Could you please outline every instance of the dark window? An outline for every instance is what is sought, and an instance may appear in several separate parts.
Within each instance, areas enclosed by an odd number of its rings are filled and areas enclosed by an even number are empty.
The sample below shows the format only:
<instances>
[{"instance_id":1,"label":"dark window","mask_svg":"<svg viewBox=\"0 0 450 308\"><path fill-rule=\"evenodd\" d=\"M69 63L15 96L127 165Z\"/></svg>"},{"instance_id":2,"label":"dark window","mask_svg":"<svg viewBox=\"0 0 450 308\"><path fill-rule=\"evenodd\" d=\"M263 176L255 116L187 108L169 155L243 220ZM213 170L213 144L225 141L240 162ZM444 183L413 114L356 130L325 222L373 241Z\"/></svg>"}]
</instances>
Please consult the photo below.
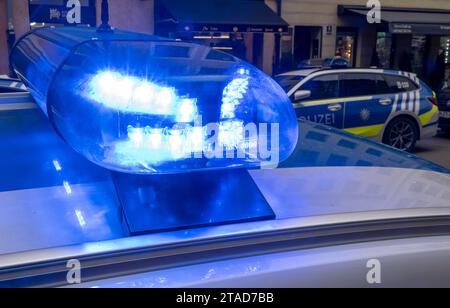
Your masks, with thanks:
<instances>
[{"instance_id":1,"label":"dark window","mask_svg":"<svg viewBox=\"0 0 450 308\"><path fill-rule=\"evenodd\" d=\"M418 89L418 86L408 78L402 76L386 75L384 76L389 92L387 93L399 93L404 92L413 91Z\"/></svg>"},{"instance_id":2,"label":"dark window","mask_svg":"<svg viewBox=\"0 0 450 308\"><path fill-rule=\"evenodd\" d=\"M22 93L27 91L21 89L8 87L1 87L0 85L0 93Z\"/></svg>"},{"instance_id":3,"label":"dark window","mask_svg":"<svg viewBox=\"0 0 450 308\"><path fill-rule=\"evenodd\" d=\"M377 75L373 74L361 73L345 73L347 74L342 74L341 78L342 96L345 97L366 96L369 95L376 95L377 91L376 78Z\"/></svg>"},{"instance_id":4,"label":"dark window","mask_svg":"<svg viewBox=\"0 0 450 308\"><path fill-rule=\"evenodd\" d=\"M288 75L284 75L282 76L277 76L274 78L277 83L282 87L285 92L288 92L302 80L306 77L304 76Z\"/></svg>"},{"instance_id":5,"label":"dark window","mask_svg":"<svg viewBox=\"0 0 450 308\"><path fill-rule=\"evenodd\" d=\"M190 47L180 46L158 45L156 45L155 50L155 57L174 58L188 58L189 56L190 51Z\"/></svg>"},{"instance_id":6,"label":"dark window","mask_svg":"<svg viewBox=\"0 0 450 308\"><path fill-rule=\"evenodd\" d=\"M395 93L388 84L386 80L383 75L377 75L376 81L377 83L377 94L381 95L384 94L390 94Z\"/></svg>"},{"instance_id":7,"label":"dark window","mask_svg":"<svg viewBox=\"0 0 450 308\"><path fill-rule=\"evenodd\" d=\"M304 84L299 90L307 90L311 91L311 96L306 100L314 100L339 98L339 75L335 74L326 75L320 76L309 81Z\"/></svg>"}]
</instances>

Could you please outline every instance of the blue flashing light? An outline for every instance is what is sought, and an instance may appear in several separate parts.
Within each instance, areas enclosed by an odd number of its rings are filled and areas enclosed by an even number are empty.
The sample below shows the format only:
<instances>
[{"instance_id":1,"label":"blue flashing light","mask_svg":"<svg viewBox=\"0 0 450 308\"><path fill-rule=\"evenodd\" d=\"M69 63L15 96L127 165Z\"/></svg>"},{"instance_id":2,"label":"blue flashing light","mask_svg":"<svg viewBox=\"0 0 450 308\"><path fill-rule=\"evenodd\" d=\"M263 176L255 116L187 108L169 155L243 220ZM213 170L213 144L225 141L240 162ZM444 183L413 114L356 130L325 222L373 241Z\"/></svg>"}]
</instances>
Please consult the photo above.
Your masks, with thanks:
<instances>
[{"instance_id":1,"label":"blue flashing light","mask_svg":"<svg viewBox=\"0 0 450 308\"><path fill-rule=\"evenodd\" d=\"M248 78L236 78L231 81L225 88L223 92L222 104L221 109L221 119L230 119L235 117L235 112L236 106L242 102L240 100L244 98L244 96L247 92L249 83ZM242 74L242 69L240 69L238 73Z\"/></svg>"},{"instance_id":2,"label":"blue flashing light","mask_svg":"<svg viewBox=\"0 0 450 308\"><path fill-rule=\"evenodd\" d=\"M297 143L298 131L297 119L289 98L276 82L262 72L241 60L204 46L161 39L156 37L116 31L112 33L98 33L92 29L46 28L32 32L21 39L12 52L12 63L18 74L23 78L34 97L65 141L77 151L91 161L107 169L134 174L164 174L216 169L261 167L267 164L275 165L289 157ZM44 55L29 55L30 46L38 46ZM39 79L36 75L49 77Z\"/></svg>"},{"instance_id":3,"label":"blue flashing light","mask_svg":"<svg viewBox=\"0 0 450 308\"><path fill-rule=\"evenodd\" d=\"M237 120L226 121L220 122L219 131L219 144L224 146L228 150L235 150L233 149L242 150L246 147L244 145L245 143L245 135L244 122Z\"/></svg>"},{"instance_id":4,"label":"blue flashing light","mask_svg":"<svg viewBox=\"0 0 450 308\"><path fill-rule=\"evenodd\" d=\"M107 71L103 71L96 74L89 83L89 88L87 92L90 99L108 108L119 111L129 113L134 113L173 116L180 122L192 122L196 115L196 100L177 96L174 88L159 86L147 80L137 78L123 75L117 72Z\"/></svg>"}]
</instances>

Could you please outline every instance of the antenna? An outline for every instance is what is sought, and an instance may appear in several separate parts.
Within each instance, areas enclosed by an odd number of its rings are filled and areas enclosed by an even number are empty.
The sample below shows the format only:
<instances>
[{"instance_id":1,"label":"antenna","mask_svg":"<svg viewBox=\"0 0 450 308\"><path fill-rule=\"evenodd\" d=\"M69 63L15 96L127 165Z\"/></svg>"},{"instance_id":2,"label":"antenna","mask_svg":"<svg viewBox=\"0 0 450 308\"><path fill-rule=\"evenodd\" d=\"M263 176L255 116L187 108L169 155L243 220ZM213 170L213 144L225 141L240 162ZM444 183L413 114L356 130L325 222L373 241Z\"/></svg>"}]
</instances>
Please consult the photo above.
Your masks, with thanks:
<instances>
[{"instance_id":1,"label":"antenna","mask_svg":"<svg viewBox=\"0 0 450 308\"><path fill-rule=\"evenodd\" d=\"M109 24L109 5L108 0L102 0L101 9L101 20L102 22L98 29L98 32L113 32L113 30Z\"/></svg>"}]
</instances>

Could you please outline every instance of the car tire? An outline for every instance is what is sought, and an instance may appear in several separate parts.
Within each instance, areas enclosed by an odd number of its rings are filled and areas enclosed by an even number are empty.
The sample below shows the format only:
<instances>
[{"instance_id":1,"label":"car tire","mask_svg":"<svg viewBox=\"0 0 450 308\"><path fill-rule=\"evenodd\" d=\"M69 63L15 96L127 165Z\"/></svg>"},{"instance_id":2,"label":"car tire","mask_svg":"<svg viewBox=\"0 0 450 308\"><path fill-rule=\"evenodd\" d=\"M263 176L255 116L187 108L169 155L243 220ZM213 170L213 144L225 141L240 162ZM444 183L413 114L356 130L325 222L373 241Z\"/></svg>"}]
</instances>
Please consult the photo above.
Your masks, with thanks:
<instances>
[{"instance_id":1,"label":"car tire","mask_svg":"<svg viewBox=\"0 0 450 308\"><path fill-rule=\"evenodd\" d=\"M385 131L383 138L383 143L401 150L409 152L412 152L415 148L417 141L419 138L419 133L416 124L413 120L406 117L398 117L391 121L388 125Z\"/></svg>"}]
</instances>

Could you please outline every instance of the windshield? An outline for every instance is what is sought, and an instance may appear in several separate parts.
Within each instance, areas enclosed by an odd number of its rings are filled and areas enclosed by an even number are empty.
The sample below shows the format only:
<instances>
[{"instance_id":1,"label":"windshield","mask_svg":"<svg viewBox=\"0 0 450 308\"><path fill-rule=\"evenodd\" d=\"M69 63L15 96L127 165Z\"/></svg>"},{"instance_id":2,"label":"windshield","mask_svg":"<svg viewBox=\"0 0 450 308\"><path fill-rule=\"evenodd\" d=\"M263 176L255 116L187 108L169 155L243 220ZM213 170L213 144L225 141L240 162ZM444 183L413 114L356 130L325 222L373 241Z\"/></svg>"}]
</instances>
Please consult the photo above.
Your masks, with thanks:
<instances>
[{"instance_id":1,"label":"windshield","mask_svg":"<svg viewBox=\"0 0 450 308\"><path fill-rule=\"evenodd\" d=\"M283 75L281 76L277 76L274 78L277 83L282 87L285 92L288 92L301 81L305 78L305 76L295 75Z\"/></svg>"}]
</instances>

